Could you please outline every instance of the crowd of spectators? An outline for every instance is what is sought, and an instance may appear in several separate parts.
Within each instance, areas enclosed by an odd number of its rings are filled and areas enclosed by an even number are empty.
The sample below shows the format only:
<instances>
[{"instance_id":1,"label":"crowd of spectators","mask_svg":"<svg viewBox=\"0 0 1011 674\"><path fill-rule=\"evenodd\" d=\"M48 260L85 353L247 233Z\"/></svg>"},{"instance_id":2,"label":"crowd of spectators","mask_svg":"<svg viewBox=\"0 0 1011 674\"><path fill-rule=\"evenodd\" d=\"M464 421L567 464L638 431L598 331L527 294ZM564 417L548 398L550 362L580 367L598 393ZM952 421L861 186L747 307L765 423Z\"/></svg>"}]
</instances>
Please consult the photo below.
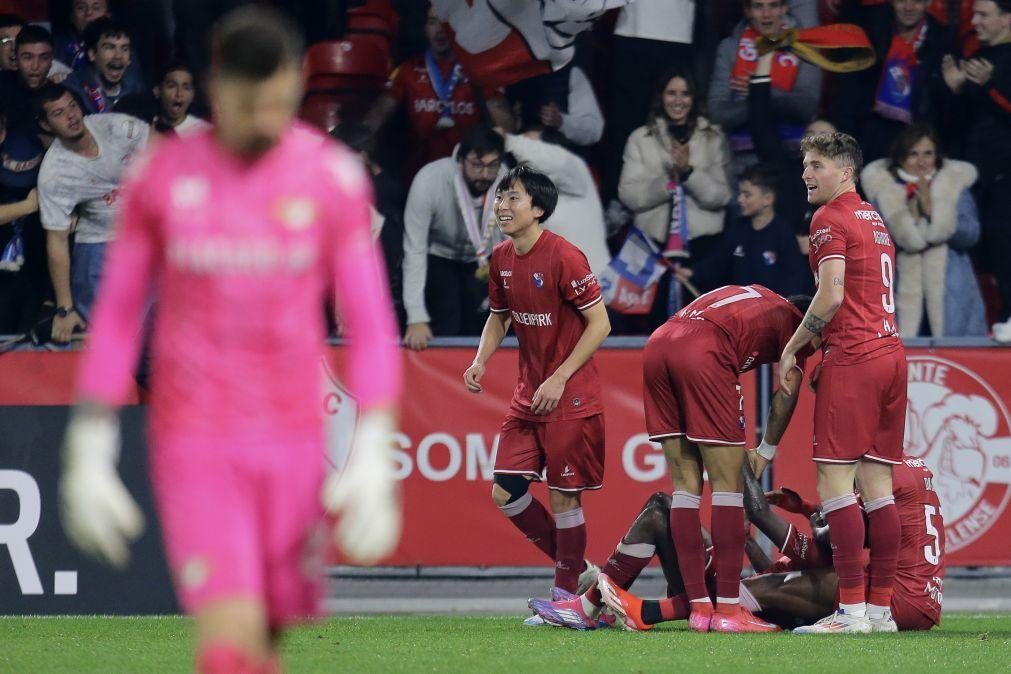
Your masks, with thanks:
<instances>
[{"instance_id":1,"label":"crowd of spectators","mask_svg":"<svg viewBox=\"0 0 1011 674\"><path fill-rule=\"evenodd\" d=\"M343 42L350 9L377 6L396 19L383 36L388 62L369 64L388 76L385 89L355 91L359 105L346 104L320 124L360 155L375 184L374 236L382 246L406 346L421 350L435 337L478 335L487 311L487 258L501 236L494 224L494 188L511 165L526 164L548 175L559 189L558 208L545 226L581 248L595 273L602 273L634 227L671 260L647 314L611 316L617 334L647 334L693 295L727 284L759 283L785 295L814 291L806 260L811 212L800 176L799 141L807 134L838 130L857 136L865 154L860 190L880 211L897 245L897 320L902 337L986 336L1011 342L1011 174L1004 163L1011 154L1011 0L635 0L595 17L591 28L571 38L576 56L563 68L501 86L484 86L463 67L453 42L462 39L438 18L439 5L391 0L332 0L278 3L304 26L309 42ZM113 0L0 1L0 332L62 343L85 331L106 243L113 238L119 183L131 159L156 135L197 133L210 127L202 89L210 22L244 0L117 2ZM853 72L832 74L786 50L759 55L758 40L838 21L863 27L877 56L872 66ZM311 92L318 97L347 95L332 88Z\"/></svg>"}]
</instances>

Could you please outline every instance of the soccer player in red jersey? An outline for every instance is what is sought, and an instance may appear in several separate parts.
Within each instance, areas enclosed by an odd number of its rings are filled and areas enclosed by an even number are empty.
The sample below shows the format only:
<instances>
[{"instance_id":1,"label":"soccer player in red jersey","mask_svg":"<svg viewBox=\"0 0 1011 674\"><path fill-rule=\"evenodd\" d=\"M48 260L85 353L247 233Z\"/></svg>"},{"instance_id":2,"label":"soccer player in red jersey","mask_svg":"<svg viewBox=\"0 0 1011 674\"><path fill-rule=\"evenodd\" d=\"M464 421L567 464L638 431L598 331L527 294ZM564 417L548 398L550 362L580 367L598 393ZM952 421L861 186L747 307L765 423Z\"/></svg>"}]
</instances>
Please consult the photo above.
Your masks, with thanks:
<instances>
[{"instance_id":1,"label":"soccer player in red jersey","mask_svg":"<svg viewBox=\"0 0 1011 674\"><path fill-rule=\"evenodd\" d=\"M490 311L474 361L463 375L468 390L479 394L488 361L512 325L520 345L519 378L499 439L492 496L496 505L525 536L555 562L555 587L574 593L585 564L586 529L581 504L581 491L602 488L604 461L604 421L600 381L592 356L611 330L598 283L582 252L563 238L541 228L558 201L556 187L546 176L525 166L512 170L499 184L495 206L498 226L509 239L494 248L490 263ZM528 492L530 480L540 480L543 472L548 486L551 514Z\"/></svg>"},{"instance_id":2,"label":"soccer player in red jersey","mask_svg":"<svg viewBox=\"0 0 1011 674\"><path fill-rule=\"evenodd\" d=\"M817 489L833 533L835 567L839 577L839 610L813 626L802 628L805 633L892 631L895 627L888 614L897 561L900 525L892 490L892 466L901 462L906 406L906 360L895 322L894 279L894 246L884 222L876 210L856 193L855 180L863 162L860 146L851 136L840 133L814 135L803 141L805 183L809 202L819 207L812 218L809 260L818 288L803 322L785 348L780 361L780 379L792 368L799 352L818 336L822 339L823 357L814 414L813 458L817 463ZM866 589L862 555L865 533L870 547L869 585ZM854 490L858 484L868 516L866 528Z\"/></svg>"},{"instance_id":3,"label":"soccer player in red jersey","mask_svg":"<svg viewBox=\"0 0 1011 674\"><path fill-rule=\"evenodd\" d=\"M755 478L748 472L745 502L749 519L778 545L784 556L773 564L756 544L746 549L758 574L742 581L742 598L758 617L786 627L806 624L835 609L838 578L831 564L830 527L825 527L823 514L818 506L804 503L787 489L763 495ZM664 493L653 494L604 568L595 589L628 630L644 631L661 622L686 619L689 609L677 567L677 550L671 545L665 510L671 499ZM945 558L944 528L937 495L932 488L932 474L921 459L906 455L894 471L895 500L901 516L900 563L890 609L899 630L928 630L940 624ZM651 559L653 553L657 556L668 583L668 598L657 600L642 600L626 590ZM811 515L815 529L812 536L803 533L768 507L772 500L786 509ZM642 550L648 552L631 573L617 579L613 574L627 570L621 559L621 549ZM530 606L542 612L543 606Z\"/></svg>"},{"instance_id":4,"label":"soccer player in red jersey","mask_svg":"<svg viewBox=\"0 0 1011 674\"><path fill-rule=\"evenodd\" d=\"M674 485L670 515L671 529L691 610L690 625L694 631L763 631L773 628L741 609L738 592L745 538L741 470L745 457L745 427L739 374L761 364L774 362L801 320L809 298L796 298L794 304L760 285L722 287L700 297L673 316L650 336L644 351L644 400L646 424L650 439L661 443ZM699 535L703 467L707 470L713 498L712 527L717 579L716 611L705 585L703 541ZM793 413L802 372L802 362L786 374L794 384L791 395L778 396L756 470L764 468Z\"/></svg>"}]
</instances>

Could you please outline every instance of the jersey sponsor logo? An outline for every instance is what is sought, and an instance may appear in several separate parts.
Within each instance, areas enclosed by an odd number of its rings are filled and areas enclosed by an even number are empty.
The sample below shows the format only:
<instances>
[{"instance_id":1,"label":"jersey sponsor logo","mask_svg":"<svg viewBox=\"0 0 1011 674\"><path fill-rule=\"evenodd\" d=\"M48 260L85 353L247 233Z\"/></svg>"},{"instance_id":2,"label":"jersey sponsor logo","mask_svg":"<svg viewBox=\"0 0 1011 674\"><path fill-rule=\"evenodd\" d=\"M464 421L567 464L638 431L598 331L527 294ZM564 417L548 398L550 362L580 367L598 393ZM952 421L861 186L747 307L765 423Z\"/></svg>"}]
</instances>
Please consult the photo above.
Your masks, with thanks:
<instances>
[{"instance_id":1,"label":"jersey sponsor logo","mask_svg":"<svg viewBox=\"0 0 1011 674\"><path fill-rule=\"evenodd\" d=\"M304 197L283 197L274 202L271 209L276 219L289 230L297 231L306 229L312 226L317 218L317 208L311 199Z\"/></svg>"},{"instance_id":2,"label":"jersey sponsor logo","mask_svg":"<svg viewBox=\"0 0 1011 674\"><path fill-rule=\"evenodd\" d=\"M878 212L874 210L858 210L853 212L854 217L859 220L867 221L884 224L883 220Z\"/></svg>"},{"instance_id":3,"label":"jersey sponsor logo","mask_svg":"<svg viewBox=\"0 0 1011 674\"><path fill-rule=\"evenodd\" d=\"M816 230L810 238L810 245L812 252L817 253L821 246L831 241L832 240L831 227L828 227Z\"/></svg>"},{"instance_id":4,"label":"jersey sponsor logo","mask_svg":"<svg viewBox=\"0 0 1011 674\"><path fill-rule=\"evenodd\" d=\"M510 270L500 270L500 276L503 277L511 277L512 275L512 271Z\"/></svg>"},{"instance_id":5,"label":"jersey sponsor logo","mask_svg":"<svg viewBox=\"0 0 1011 674\"><path fill-rule=\"evenodd\" d=\"M449 114L454 115L469 116L475 114L473 101L451 101L443 102L436 98L420 98L414 100L413 105L414 112L421 113L442 113L444 107L449 109Z\"/></svg>"},{"instance_id":6,"label":"jersey sponsor logo","mask_svg":"<svg viewBox=\"0 0 1011 674\"><path fill-rule=\"evenodd\" d=\"M590 273L580 279L570 281L571 286L574 290L577 297L587 290L590 286L597 284L597 280L594 274Z\"/></svg>"},{"instance_id":7,"label":"jersey sponsor logo","mask_svg":"<svg viewBox=\"0 0 1011 674\"><path fill-rule=\"evenodd\" d=\"M1011 422L1006 406L982 376L959 364L932 356L910 356L908 360L908 395L905 438L905 453L922 460L934 474L933 487L943 505L947 551L952 552L965 547L985 533L1000 517L1011 499Z\"/></svg>"},{"instance_id":8,"label":"jersey sponsor logo","mask_svg":"<svg viewBox=\"0 0 1011 674\"><path fill-rule=\"evenodd\" d=\"M891 238L887 232L877 231L873 231L873 239L875 244L880 245L891 247L892 243Z\"/></svg>"},{"instance_id":9,"label":"jersey sponsor logo","mask_svg":"<svg viewBox=\"0 0 1011 674\"><path fill-rule=\"evenodd\" d=\"M575 473L573 472L568 464L565 465L561 474L560 477L564 478L569 477L574 477Z\"/></svg>"},{"instance_id":10,"label":"jersey sponsor logo","mask_svg":"<svg viewBox=\"0 0 1011 674\"><path fill-rule=\"evenodd\" d=\"M167 261L176 268L190 273L211 275L246 274L300 273L315 263L318 253L315 245L311 242L297 242L287 245L274 238L264 237L247 237L235 239L223 236L180 238L169 242L167 249Z\"/></svg>"},{"instance_id":11,"label":"jersey sponsor logo","mask_svg":"<svg viewBox=\"0 0 1011 674\"><path fill-rule=\"evenodd\" d=\"M534 283L537 288L542 288L544 284L544 279L543 274L538 272L533 272L532 276Z\"/></svg>"},{"instance_id":12,"label":"jersey sponsor logo","mask_svg":"<svg viewBox=\"0 0 1011 674\"><path fill-rule=\"evenodd\" d=\"M194 208L201 206L209 200L210 188L208 181L204 178L191 176L177 179L170 187L170 196L173 207L177 209Z\"/></svg>"},{"instance_id":13,"label":"jersey sponsor logo","mask_svg":"<svg viewBox=\"0 0 1011 674\"><path fill-rule=\"evenodd\" d=\"M536 327L549 327L553 325L552 316L552 312L542 313L529 313L513 311L511 313L513 320L519 324Z\"/></svg>"}]
</instances>

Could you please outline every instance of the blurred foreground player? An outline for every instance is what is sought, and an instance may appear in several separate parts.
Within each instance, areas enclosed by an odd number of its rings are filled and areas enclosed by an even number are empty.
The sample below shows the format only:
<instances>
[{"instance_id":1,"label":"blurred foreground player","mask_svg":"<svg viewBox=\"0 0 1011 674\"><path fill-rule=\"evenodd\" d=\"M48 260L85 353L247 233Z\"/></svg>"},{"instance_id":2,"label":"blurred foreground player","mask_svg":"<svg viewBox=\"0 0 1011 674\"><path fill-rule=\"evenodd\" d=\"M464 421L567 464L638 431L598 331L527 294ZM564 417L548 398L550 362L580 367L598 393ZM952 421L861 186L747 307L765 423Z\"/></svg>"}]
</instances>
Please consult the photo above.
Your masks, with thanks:
<instances>
[{"instance_id":1,"label":"blurred foreground player","mask_svg":"<svg viewBox=\"0 0 1011 674\"><path fill-rule=\"evenodd\" d=\"M555 562L555 587L575 593L586 565L584 558L587 534L581 503L581 491L602 488L605 434L600 382L592 356L611 330L598 283L583 253L563 238L542 229L541 223L550 217L558 200L555 185L544 175L524 166L512 170L499 184L494 205L498 226L509 239L494 248L490 264L489 291L491 313L487 319L473 364L464 372L464 381L470 392L481 393L486 364L513 324L519 344L519 379L501 431L494 469L493 502L528 539ZM552 515L528 492L530 480L541 480L542 471L546 476Z\"/></svg>"},{"instance_id":2,"label":"blurred foreground player","mask_svg":"<svg viewBox=\"0 0 1011 674\"><path fill-rule=\"evenodd\" d=\"M812 341L821 337L823 354L814 413L813 459L817 466L817 491L833 532L834 564L839 580L839 610L814 625L800 629L805 633L865 633L873 631L896 631L888 611L896 572L900 523L893 495L892 466L901 463L907 399L907 365L895 318L895 251L888 229L877 211L857 194L855 182L862 165L862 151L855 139L839 132L809 136L802 141L804 179L810 204L819 206L811 221L809 262L818 287L806 316L783 351L779 364L781 380ZM863 555L865 536L870 550L869 583L865 583ZM859 488L867 518L866 525L853 488Z\"/></svg>"},{"instance_id":3,"label":"blurred foreground player","mask_svg":"<svg viewBox=\"0 0 1011 674\"><path fill-rule=\"evenodd\" d=\"M202 672L270 672L281 668L275 642L281 627L316 613L322 578L314 561L324 504L342 513L336 539L351 560L368 563L390 552L399 538L400 516L387 440L392 429L401 376L396 333L381 263L370 237L369 182L355 156L293 120L301 98L301 41L282 18L264 10L244 9L225 17L215 30L211 98L216 124L214 131L166 141L137 168L125 191L119 237L112 248L79 381L79 404L67 429L61 490L64 524L79 547L119 567L128 561L128 542L141 534L144 519L115 472L120 440L116 410L126 399L140 342L140 320L152 287L158 292L150 405L151 476L170 566L182 606L195 617L198 634L197 669ZM338 486L336 476L324 482L324 430L320 411L324 326L323 305L330 287L335 287L351 340L349 383L363 410L352 452Z\"/></svg>"},{"instance_id":4,"label":"blurred foreground player","mask_svg":"<svg viewBox=\"0 0 1011 674\"><path fill-rule=\"evenodd\" d=\"M801 321L810 298L801 295L788 300L760 285L725 286L702 296L677 313L651 335L645 347L643 360L645 421L650 440L660 442L669 467L674 489L670 513L671 530L691 610L689 625L693 631L742 632L767 631L774 628L741 607L738 593L745 539L741 469L745 459L745 424L739 374L759 365L775 361ZM794 413L804 357L784 375L794 386L779 389L780 414L775 412L754 462L759 473L774 455L776 443ZM699 534L703 470L707 471L712 494L712 526L717 588L715 609L706 587L703 540Z\"/></svg>"}]
</instances>

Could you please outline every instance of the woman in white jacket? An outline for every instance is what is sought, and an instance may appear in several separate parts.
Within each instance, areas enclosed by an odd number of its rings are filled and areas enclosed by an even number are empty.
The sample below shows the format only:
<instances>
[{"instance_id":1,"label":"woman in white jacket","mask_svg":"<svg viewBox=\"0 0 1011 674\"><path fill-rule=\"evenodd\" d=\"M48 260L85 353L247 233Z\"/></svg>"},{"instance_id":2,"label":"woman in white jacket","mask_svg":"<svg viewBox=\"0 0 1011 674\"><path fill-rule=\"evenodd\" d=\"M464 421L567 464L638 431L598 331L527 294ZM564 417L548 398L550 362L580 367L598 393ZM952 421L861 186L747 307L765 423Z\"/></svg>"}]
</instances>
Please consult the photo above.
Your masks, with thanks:
<instances>
[{"instance_id":1,"label":"woman in white jacket","mask_svg":"<svg viewBox=\"0 0 1011 674\"><path fill-rule=\"evenodd\" d=\"M692 78L688 71L676 70L664 78L654 97L647 123L633 132L626 143L619 185L619 198L634 214L634 225L663 248L667 245L672 218L672 195L677 185L682 186L684 230L687 234L689 253L695 258L704 257L718 240L723 229L724 211L732 196L727 175L729 156L724 133L700 114L701 103Z\"/></svg>"}]
</instances>

